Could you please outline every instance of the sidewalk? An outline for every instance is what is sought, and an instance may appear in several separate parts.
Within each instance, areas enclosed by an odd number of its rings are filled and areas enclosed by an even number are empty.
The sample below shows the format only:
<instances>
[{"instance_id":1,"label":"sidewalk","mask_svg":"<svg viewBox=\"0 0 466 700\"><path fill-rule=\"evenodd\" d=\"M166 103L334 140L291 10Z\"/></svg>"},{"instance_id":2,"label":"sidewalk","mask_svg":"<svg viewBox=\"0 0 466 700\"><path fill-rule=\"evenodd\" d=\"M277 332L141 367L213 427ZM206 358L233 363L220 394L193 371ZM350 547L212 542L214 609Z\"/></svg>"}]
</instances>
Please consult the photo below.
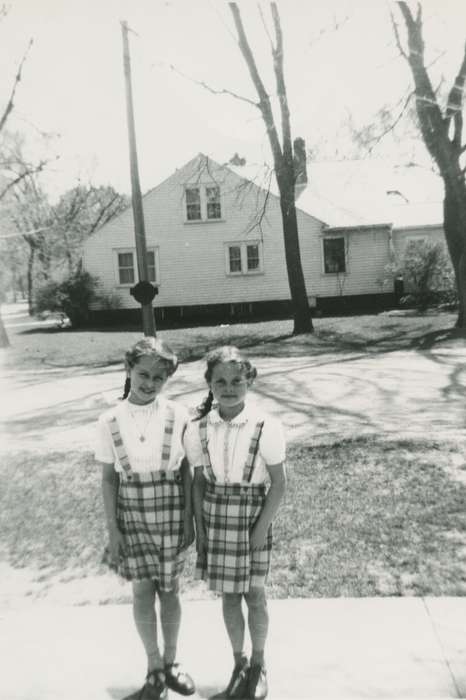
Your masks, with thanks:
<instances>
[{"instance_id":1,"label":"sidewalk","mask_svg":"<svg viewBox=\"0 0 466 700\"><path fill-rule=\"evenodd\" d=\"M466 696L466 598L403 598L349 599L275 600L270 602L271 623L267 657L271 700L294 698L430 698ZM47 607L37 606L1 612L0 618L0 697L5 700L119 700L137 689L144 675L144 655L134 628L130 606ZM184 605L179 656L194 677L198 687L197 698L206 698L223 688L231 670L231 657L221 617L220 601L186 601ZM180 696L170 693L171 700Z\"/></svg>"}]
</instances>

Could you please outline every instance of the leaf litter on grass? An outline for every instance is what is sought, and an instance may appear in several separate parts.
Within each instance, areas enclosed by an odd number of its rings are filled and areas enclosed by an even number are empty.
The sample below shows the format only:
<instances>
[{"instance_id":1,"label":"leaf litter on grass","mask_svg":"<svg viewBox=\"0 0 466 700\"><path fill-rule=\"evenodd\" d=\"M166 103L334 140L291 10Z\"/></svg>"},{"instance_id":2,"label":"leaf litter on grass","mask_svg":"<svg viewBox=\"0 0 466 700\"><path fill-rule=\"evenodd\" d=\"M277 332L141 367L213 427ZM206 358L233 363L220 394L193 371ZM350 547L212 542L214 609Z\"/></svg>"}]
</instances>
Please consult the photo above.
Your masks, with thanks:
<instances>
[{"instance_id":1,"label":"leaf litter on grass","mask_svg":"<svg viewBox=\"0 0 466 700\"><path fill-rule=\"evenodd\" d=\"M274 525L275 545L269 582L270 597L307 597L413 595L465 595L466 588L466 485L452 476L462 446L428 440L390 441L366 437L325 446L290 447L288 458L288 491ZM106 536L100 486L100 472L89 452L73 451L36 455L26 452L5 456L1 469L4 487L0 493L0 548L14 570L30 567L35 573L29 592L32 597L61 598L73 603L130 601L130 589L99 565ZM195 553L191 548L181 590L188 597L206 597L210 595L193 578Z\"/></svg>"}]
</instances>

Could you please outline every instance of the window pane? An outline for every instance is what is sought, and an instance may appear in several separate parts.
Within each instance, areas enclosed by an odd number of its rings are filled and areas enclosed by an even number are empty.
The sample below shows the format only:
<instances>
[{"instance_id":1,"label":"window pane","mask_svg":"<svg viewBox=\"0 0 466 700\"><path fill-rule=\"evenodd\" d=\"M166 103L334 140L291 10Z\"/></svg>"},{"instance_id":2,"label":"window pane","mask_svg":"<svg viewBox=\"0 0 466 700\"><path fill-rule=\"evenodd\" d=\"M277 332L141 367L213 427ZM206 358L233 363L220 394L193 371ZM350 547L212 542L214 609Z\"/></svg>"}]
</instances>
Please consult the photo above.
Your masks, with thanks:
<instances>
[{"instance_id":1,"label":"window pane","mask_svg":"<svg viewBox=\"0 0 466 700\"><path fill-rule=\"evenodd\" d=\"M247 245L247 268L249 271L254 270L259 270L259 247L258 243L253 245Z\"/></svg>"},{"instance_id":2,"label":"window pane","mask_svg":"<svg viewBox=\"0 0 466 700\"><path fill-rule=\"evenodd\" d=\"M119 278L120 284L130 284L134 283L134 273L133 269L129 268L124 268L119 270Z\"/></svg>"},{"instance_id":3,"label":"window pane","mask_svg":"<svg viewBox=\"0 0 466 700\"><path fill-rule=\"evenodd\" d=\"M133 268L133 254L131 253L119 253L118 256L118 264L120 268L127 267Z\"/></svg>"},{"instance_id":4,"label":"window pane","mask_svg":"<svg viewBox=\"0 0 466 700\"><path fill-rule=\"evenodd\" d=\"M229 260L230 272L241 272L241 250L239 246L229 246Z\"/></svg>"},{"instance_id":5,"label":"window pane","mask_svg":"<svg viewBox=\"0 0 466 700\"><path fill-rule=\"evenodd\" d=\"M186 196L187 220L201 220L201 215L200 192L199 188L186 188Z\"/></svg>"},{"instance_id":6,"label":"window pane","mask_svg":"<svg viewBox=\"0 0 466 700\"><path fill-rule=\"evenodd\" d=\"M323 243L324 249L324 267L325 273L343 273L346 271L345 252L345 241L343 237L339 238L325 239Z\"/></svg>"},{"instance_id":7,"label":"window pane","mask_svg":"<svg viewBox=\"0 0 466 700\"><path fill-rule=\"evenodd\" d=\"M155 256L155 252L153 251L147 251L148 278L150 282L156 282L156 275Z\"/></svg>"},{"instance_id":8,"label":"window pane","mask_svg":"<svg viewBox=\"0 0 466 700\"><path fill-rule=\"evenodd\" d=\"M221 218L220 191L220 189L217 185L213 187L206 187L207 213L207 219L217 219Z\"/></svg>"}]
</instances>

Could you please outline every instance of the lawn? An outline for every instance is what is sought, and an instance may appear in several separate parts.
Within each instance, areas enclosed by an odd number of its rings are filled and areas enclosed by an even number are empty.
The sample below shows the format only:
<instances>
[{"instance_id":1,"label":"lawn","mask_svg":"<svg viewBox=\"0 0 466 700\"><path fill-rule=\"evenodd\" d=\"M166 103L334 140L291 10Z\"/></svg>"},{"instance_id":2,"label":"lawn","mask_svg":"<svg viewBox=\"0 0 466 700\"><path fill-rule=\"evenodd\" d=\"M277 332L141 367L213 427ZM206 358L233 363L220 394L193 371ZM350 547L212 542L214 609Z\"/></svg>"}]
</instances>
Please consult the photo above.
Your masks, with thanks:
<instances>
[{"instance_id":1,"label":"lawn","mask_svg":"<svg viewBox=\"0 0 466 700\"><path fill-rule=\"evenodd\" d=\"M271 597L425 595L466 595L466 444L428 439L389 440L382 436L337 442L326 446L289 446L289 486L286 500L280 509L275 528L275 549L269 587ZM41 453L24 451L2 455L0 501L0 556L17 572L24 572L30 598L52 596L61 586L63 601L73 603L130 601L130 587L121 585L99 565L105 537L100 491L100 478L89 452L79 451ZM328 355L347 357L350 353L373 354L408 348L428 350L435 345L452 342L464 348L464 341L453 329L455 315L450 313L388 314L315 319L315 334L293 337L291 320L166 330L160 332L186 362L198 358L215 345L233 343L256 355L278 357ZM79 331L18 325L8 328L12 348L2 351L5 369L33 371L41 368L102 367L121 362L125 349L141 335L131 330L107 331ZM195 552L191 551L183 583L183 593L191 598L208 594L192 580Z\"/></svg>"},{"instance_id":2,"label":"lawn","mask_svg":"<svg viewBox=\"0 0 466 700\"><path fill-rule=\"evenodd\" d=\"M403 315L386 313L374 315L320 318L314 320L315 334L292 336L292 320L161 330L158 335L169 343L179 355L182 361L188 361L202 357L213 346L224 344L234 344L247 349L252 353L264 356L310 356L324 353L359 352L375 353L415 347L431 347L432 343L453 338L458 334L453 329L456 314L435 312L422 314L415 312L407 312ZM125 351L141 334L132 330L88 330L58 329L51 327L27 328L12 326L9 330L11 348L3 352L3 360L6 367L24 368L85 366L92 367L102 367L121 362Z\"/></svg>"},{"instance_id":3,"label":"lawn","mask_svg":"<svg viewBox=\"0 0 466 700\"><path fill-rule=\"evenodd\" d=\"M269 590L271 597L466 595L466 486L464 462L466 446L424 440L387 442L374 437L335 443L332 447L291 447L289 453L289 488L275 525L275 548ZM2 467L3 488L0 492L0 549L8 553L10 564L16 568L28 567L37 572L31 590L31 596L46 596L51 583L98 579L105 572L99 563L105 534L100 493L100 477L88 452L59 453L55 452L40 460L30 452L7 456ZM130 600L130 586L114 585L103 597L88 587L88 601L71 597L68 602L121 602ZM182 591L193 591L192 579L194 554L191 550ZM205 591L196 587L196 595L205 596Z\"/></svg>"}]
</instances>

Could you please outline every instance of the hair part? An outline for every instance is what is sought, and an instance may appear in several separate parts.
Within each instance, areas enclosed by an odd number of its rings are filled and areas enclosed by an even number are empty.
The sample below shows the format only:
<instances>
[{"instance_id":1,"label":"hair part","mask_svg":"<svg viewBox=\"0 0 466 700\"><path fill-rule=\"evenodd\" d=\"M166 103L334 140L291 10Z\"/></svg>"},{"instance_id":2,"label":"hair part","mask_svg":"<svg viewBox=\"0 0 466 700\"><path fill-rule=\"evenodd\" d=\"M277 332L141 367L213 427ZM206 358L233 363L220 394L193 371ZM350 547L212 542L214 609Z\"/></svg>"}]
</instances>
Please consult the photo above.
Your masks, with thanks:
<instances>
[{"instance_id":1,"label":"hair part","mask_svg":"<svg viewBox=\"0 0 466 700\"><path fill-rule=\"evenodd\" d=\"M158 338L150 336L146 336L134 344L125 354L125 365L127 372L122 399L127 398L130 392L131 384L129 372L139 361L143 357L150 357L163 365L168 377L172 375L176 370L178 366L178 357L168 345Z\"/></svg>"},{"instance_id":2,"label":"hair part","mask_svg":"<svg viewBox=\"0 0 466 700\"><path fill-rule=\"evenodd\" d=\"M205 356L207 367L204 376L208 385L211 382L214 369L217 365L227 363L233 363L237 364L240 370L245 376L248 381L252 382L257 376L257 371L250 361L240 351L236 346L229 345L219 347L212 350ZM210 389L204 401L197 407L197 415L195 420L199 420L209 413L212 407L214 399L212 391Z\"/></svg>"}]
</instances>

